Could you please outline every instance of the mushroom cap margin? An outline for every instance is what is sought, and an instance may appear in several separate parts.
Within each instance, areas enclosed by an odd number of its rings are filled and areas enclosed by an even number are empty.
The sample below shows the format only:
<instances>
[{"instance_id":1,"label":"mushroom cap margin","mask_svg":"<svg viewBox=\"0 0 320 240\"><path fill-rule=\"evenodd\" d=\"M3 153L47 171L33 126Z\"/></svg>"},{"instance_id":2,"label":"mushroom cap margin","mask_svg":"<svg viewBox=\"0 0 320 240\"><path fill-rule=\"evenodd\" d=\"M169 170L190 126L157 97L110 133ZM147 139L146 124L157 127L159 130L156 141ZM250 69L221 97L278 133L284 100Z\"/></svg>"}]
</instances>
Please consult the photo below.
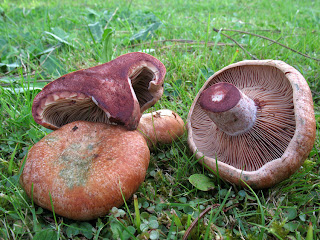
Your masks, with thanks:
<instances>
[{"instance_id":1,"label":"mushroom cap margin","mask_svg":"<svg viewBox=\"0 0 320 240\"><path fill-rule=\"evenodd\" d=\"M207 80L198 93L190 109L187 120L188 140L188 144L191 150L204 166L216 172L218 165L219 176L229 182L239 185L245 186L241 179L254 189L259 189L268 188L286 179L299 169L312 149L316 135L316 125L314 113L312 95L309 86L299 71L282 61L278 60L247 60L232 64L218 71ZM202 153L198 151L192 136L191 116L196 103L201 93L215 76L228 69L250 65L270 66L277 68L285 74L291 85L293 90L293 102L295 111L296 127L295 133L288 146L281 158L275 159L267 163L257 170L253 171L245 171L241 170L217 160L206 156Z\"/></svg>"}]
</instances>

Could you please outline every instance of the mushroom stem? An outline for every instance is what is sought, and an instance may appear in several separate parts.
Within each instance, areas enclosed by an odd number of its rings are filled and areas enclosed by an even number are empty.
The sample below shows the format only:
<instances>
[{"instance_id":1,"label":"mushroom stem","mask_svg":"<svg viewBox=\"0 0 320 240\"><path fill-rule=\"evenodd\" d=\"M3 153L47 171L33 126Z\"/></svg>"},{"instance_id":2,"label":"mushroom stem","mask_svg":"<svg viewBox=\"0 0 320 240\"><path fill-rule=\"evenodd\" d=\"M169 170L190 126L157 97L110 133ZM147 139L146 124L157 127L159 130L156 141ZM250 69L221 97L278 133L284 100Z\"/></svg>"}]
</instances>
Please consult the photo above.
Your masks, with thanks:
<instances>
[{"instance_id":1,"label":"mushroom stem","mask_svg":"<svg viewBox=\"0 0 320 240\"><path fill-rule=\"evenodd\" d=\"M217 126L220 130L231 136L236 136L243 133L247 132L253 126L256 119L257 108L254 101L248 97L232 84L224 82L214 84L201 93L200 98L200 105L202 109L206 112L209 117Z\"/></svg>"}]
</instances>

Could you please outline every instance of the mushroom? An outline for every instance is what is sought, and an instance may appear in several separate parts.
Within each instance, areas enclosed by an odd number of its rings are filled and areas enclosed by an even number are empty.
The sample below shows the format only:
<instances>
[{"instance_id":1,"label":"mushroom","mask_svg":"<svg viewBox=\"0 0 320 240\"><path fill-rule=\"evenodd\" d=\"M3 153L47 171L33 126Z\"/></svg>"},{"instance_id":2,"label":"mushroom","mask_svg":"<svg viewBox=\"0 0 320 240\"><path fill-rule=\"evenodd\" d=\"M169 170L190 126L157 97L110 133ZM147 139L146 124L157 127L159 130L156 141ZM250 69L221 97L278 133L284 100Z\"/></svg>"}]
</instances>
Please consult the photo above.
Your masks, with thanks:
<instances>
[{"instance_id":1,"label":"mushroom","mask_svg":"<svg viewBox=\"0 0 320 240\"><path fill-rule=\"evenodd\" d=\"M184 122L180 116L176 113L168 109L164 109L149 113L143 114L138 125L138 129L142 134L145 138L149 147L154 146L158 143L161 144L169 144L173 141L180 137L184 134L185 127L184 126Z\"/></svg>"},{"instance_id":2,"label":"mushroom","mask_svg":"<svg viewBox=\"0 0 320 240\"><path fill-rule=\"evenodd\" d=\"M81 70L67 74L46 85L39 94L35 97L32 108L32 114L36 122L50 129L55 130L68 123L79 120L120 124L131 130L136 129L140 119L141 113L156 103L163 94L163 82L166 70L163 64L156 58L144 53L135 52L123 55L107 63L90 68Z\"/></svg>"},{"instance_id":3,"label":"mushroom","mask_svg":"<svg viewBox=\"0 0 320 240\"><path fill-rule=\"evenodd\" d=\"M116 126L103 123L97 123L82 121L75 121L64 126L46 136L32 147L29 152L19 181L29 197L33 199L36 204L44 208L51 210L60 215L75 220L90 220L107 214L112 207L118 207L124 203L123 198L128 199L138 188L144 180L150 157L150 152L145 140L138 131L129 131L122 126Z\"/></svg>"},{"instance_id":4,"label":"mushroom","mask_svg":"<svg viewBox=\"0 0 320 240\"><path fill-rule=\"evenodd\" d=\"M187 121L188 143L191 150L201 162L208 168L219 173L220 177L232 183L245 186L243 181L253 188L260 189L270 187L287 178L300 168L313 146L316 129L311 91L307 83L301 74L291 66L281 61L273 60L248 60L230 65L217 72L208 79L197 95L190 109Z\"/></svg>"}]
</instances>

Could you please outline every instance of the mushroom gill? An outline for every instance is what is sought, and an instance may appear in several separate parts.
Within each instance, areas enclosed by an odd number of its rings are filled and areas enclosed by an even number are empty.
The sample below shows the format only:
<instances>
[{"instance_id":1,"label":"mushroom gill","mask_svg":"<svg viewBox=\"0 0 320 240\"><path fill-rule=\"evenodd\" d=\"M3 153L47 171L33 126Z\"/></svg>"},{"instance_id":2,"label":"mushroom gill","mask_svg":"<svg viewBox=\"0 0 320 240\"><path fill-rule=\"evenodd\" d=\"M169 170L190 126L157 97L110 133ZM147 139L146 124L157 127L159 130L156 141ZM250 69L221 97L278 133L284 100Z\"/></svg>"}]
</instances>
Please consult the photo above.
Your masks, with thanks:
<instances>
[{"instance_id":1,"label":"mushroom gill","mask_svg":"<svg viewBox=\"0 0 320 240\"><path fill-rule=\"evenodd\" d=\"M82 120L94 122L110 123L109 119L106 113L99 107L95 103L93 99L87 96L84 96L84 94L79 94L68 92L61 93L55 93L55 101L49 101L47 100L42 112L38 112L42 115L43 121L44 121L53 125L58 128L64 125L75 121ZM50 99L49 95L46 99ZM78 96L82 95L82 97Z\"/></svg>"},{"instance_id":2,"label":"mushroom gill","mask_svg":"<svg viewBox=\"0 0 320 240\"><path fill-rule=\"evenodd\" d=\"M215 123L210 119L205 111L200 107L199 100L195 105L191 118L193 138L198 150L206 156L220 161L239 169L246 171L254 171L258 169L268 162L281 157L288 146L295 132L295 119L293 99L293 91L290 83L283 72L276 68L271 66L244 66L226 70L211 80L206 89L216 83L223 82L231 83L243 92L247 96L253 100L257 108L256 119L253 126L249 130L244 133L234 136L229 135L219 129Z\"/></svg>"},{"instance_id":3,"label":"mushroom gill","mask_svg":"<svg viewBox=\"0 0 320 240\"><path fill-rule=\"evenodd\" d=\"M131 81L132 86L135 93L141 109L143 109L145 105L149 102L153 100L154 97L149 90L149 83L155 79L155 74L152 70L147 67L142 67L133 72L129 77Z\"/></svg>"}]
</instances>

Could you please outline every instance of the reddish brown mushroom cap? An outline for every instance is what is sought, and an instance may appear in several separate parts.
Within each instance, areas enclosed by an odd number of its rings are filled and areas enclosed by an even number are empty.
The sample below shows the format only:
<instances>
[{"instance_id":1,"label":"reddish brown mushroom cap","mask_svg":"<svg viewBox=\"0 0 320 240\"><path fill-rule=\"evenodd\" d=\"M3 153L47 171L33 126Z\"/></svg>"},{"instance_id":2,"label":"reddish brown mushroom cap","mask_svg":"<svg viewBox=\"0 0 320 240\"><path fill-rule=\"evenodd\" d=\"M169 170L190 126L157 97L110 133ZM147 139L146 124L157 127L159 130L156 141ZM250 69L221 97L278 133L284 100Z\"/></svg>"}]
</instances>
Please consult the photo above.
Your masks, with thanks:
<instances>
[{"instance_id":1,"label":"reddish brown mushroom cap","mask_svg":"<svg viewBox=\"0 0 320 240\"><path fill-rule=\"evenodd\" d=\"M144 53L135 52L123 55L107 63L90 68L81 70L67 74L46 85L40 93L35 98L33 103L32 112L34 118L36 122L46 127L54 130L68 123L79 120L83 120L95 122L104 122L120 124L131 130L136 129L142 112L156 103L162 95L163 91L163 82L166 71L164 66L159 60L152 56Z\"/></svg>"},{"instance_id":2,"label":"reddish brown mushroom cap","mask_svg":"<svg viewBox=\"0 0 320 240\"><path fill-rule=\"evenodd\" d=\"M169 144L176 140L184 134L185 129L185 125L183 119L176 113L171 110L167 109L162 109L157 111L150 113L143 114L140 120L137 130L139 130L146 140L149 147L155 146L157 144Z\"/></svg>"},{"instance_id":3,"label":"reddish brown mushroom cap","mask_svg":"<svg viewBox=\"0 0 320 240\"><path fill-rule=\"evenodd\" d=\"M312 96L309 86L303 77L296 69L281 61L266 60L258 61L245 61L230 65L219 71L209 78L197 95L190 109L187 121L188 141L190 148L205 166L217 172L218 165L219 176L232 183L244 185L240 180L241 179L248 183L252 188L267 188L289 177L299 168L307 157L313 146L316 130ZM256 111L252 126L239 134L232 135L213 121L208 112L213 111L203 104L201 108L200 101L201 93L222 82L232 84L236 87L253 102L247 109L252 109L252 112ZM208 101L204 98L203 102Z\"/></svg>"},{"instance_id":4,"label":"reddish brown mushroom cap","mask_svg":"<svg viewBox=\"0 0 320 240\"><path fill-rule=\"evenodd\" d=\"M150 152L145 140L138 131L128 131L122 126L115 126L106 124L81 121L77 121L68 124L49 134L33 146L28 154L20 180L22 186L29 197L33 197L34 202L44 208L52 210L51 197L55 213L68 218L78 220L89 220L107 214L112 207L118 207L123 204L123 196L127 199L135 192L144 180L150 157Z\"/></svg>"}]
</instances>

